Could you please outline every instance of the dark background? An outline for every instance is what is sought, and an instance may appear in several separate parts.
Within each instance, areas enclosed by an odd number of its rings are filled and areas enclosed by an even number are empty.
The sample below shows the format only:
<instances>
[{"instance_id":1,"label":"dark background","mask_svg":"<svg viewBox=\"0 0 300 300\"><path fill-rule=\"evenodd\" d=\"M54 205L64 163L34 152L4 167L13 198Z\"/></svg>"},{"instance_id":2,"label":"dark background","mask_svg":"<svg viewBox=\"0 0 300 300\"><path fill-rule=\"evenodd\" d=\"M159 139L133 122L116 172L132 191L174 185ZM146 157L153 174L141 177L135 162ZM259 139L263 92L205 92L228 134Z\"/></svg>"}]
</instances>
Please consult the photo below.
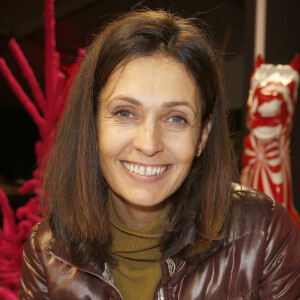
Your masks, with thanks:
<instances>
[{"instance_id":1,"label":"dark background","mask_svg":"<svg viewBox=\"0 0 300 300\"><path fill-rule=\"evenodd\" d=\"M206 22L212 29L223 55L223 66L225 77L226 91L229 102L230 114L232 118L231 126L238 154L242 154L242 138L247 132L245 126L246 106L250 74L253 68L253 53L255 4L254 0L168 0L162 1L142 1L138 7L145 6L152 8L162 8L176 12L183 16L195 16ZM0 73L0 184L7 193L14 207L21 205L27 200L28 196L20 197L17 193L17 187L25 180L31 178L35 163L34 144L39 138L36 127ZM11 37L16 38L31 66L42 88L44 83L44 51L43 0L12 0L8 1L0 0L0 57L4 58L15 76L30 97L32 96L16 62L9 50L7 44ZM96 32L104 23L116 14L127 11L139 4L137 1L125 0L56 0L55 4L56 26L56 47L61 56L61 65L71 65L75 60L78 49L86 47L92 39L91 35ZM300 0L269 0L267 10L266 63L285 64L290 62L296 53L300 51ZM294 202L300 212L300 186L299 182L300 174L300 144L299 140L300 124L300 108L297 109L292 134L292 143L291 147Z\"/></svg>"}]
</instances>

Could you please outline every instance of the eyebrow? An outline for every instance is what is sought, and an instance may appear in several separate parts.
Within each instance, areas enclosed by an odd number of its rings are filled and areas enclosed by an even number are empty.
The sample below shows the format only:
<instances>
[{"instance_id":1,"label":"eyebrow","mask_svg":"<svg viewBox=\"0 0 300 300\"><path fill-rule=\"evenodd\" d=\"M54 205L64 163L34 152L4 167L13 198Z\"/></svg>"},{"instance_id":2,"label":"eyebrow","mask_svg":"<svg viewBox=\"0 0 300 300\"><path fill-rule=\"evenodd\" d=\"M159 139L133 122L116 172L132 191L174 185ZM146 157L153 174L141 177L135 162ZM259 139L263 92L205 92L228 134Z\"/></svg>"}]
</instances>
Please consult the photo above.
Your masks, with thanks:
<instances>
[{"instance_id":1,"label":"eyebrow","mask_svg":"<svg viewBox=\"0 0 300 300\"><path fill-rule=\"evenodd\" d=\"M191 104L185 101L171 101L166 103L165 103L161 106L164 108L170 108L178 106L185 106L191 109L195 115L197 114L195 110ZM126 96L117 96L110 99L109 98L109 102L112 102L118 100L124 101L132 104L137 106L141 106L142 104L141 102L134 98Z\"/></svg>"},{"instance_id":2,"label":"eyebrow","mask_svg":"<svg viewBox=\"0 0 300 300\"><path fill-rule=\"evenodd\" d=\"M164 108L170 108L178 106L185 106L189 107L196 115L196 113L194 109L190 103L183 101L170 101L172 102L168 102L163 105Z\"/></svg>"},{"instance_id":3,"label":"eyebrow","mask_svg":"<svg viewBox=\"0 0 300 300\"><path fill-rule=\"evenodd\" d=\"M114 97L113 98L108 100L108 102L112 102L118 100L125 101L134 105L141 106L141 102L140 102L137 100L133 98L126 96L121 96L123 95Z\"/></svg>"}]
</instances>

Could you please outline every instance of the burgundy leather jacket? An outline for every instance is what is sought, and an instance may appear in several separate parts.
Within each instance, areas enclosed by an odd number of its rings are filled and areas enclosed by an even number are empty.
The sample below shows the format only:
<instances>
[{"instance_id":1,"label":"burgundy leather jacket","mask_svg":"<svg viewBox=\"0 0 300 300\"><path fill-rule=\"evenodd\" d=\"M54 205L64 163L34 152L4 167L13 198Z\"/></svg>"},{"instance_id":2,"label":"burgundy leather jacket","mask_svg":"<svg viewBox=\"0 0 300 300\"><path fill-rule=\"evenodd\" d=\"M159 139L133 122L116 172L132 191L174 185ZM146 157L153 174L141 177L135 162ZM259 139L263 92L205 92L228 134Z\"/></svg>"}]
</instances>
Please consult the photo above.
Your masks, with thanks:
<instances>
[{"instance_id":1,"label":"burgundy leather jacket","mask_svg":"<svg viewBox=\"0 0 300 300\"><path fill-rule=\"evenodd\" d=\"M284 208L277 202L271 200L259 192L249 190L243 193L235 192L236 204L233 209L233 220L228 234L220 243L218 249L202 263L197 265L191 265L181 259L178 253L185 245L192 242L194 230L193 226L189 228L180 241L174 244L162 257L161 261L162 279L155 292L154 299L161 300L182 299L186 300L199 299L203 300L210 299L215 300L278 299L291 300L300 299L300 233ZM24 258L21 275L21 283L19 295L19 299L53 299L57 300L96 299L123 299L114 285L109 266L105 264L101 270L91 266L81 269L71 264L68 259L59 254L58 250L50 247L51 233L48 228L46 222L42 222L34 227L24 249Z\"/></svg>"}]
</instances>

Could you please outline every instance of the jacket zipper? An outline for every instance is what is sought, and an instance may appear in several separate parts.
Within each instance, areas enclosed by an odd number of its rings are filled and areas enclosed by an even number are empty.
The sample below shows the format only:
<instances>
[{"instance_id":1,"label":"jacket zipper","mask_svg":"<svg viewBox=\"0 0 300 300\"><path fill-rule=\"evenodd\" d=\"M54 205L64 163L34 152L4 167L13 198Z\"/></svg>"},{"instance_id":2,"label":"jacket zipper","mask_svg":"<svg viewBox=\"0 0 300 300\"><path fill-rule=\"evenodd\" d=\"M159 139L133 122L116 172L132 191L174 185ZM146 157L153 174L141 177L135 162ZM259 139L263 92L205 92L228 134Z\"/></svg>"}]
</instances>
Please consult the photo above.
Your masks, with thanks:
<instances>
[{"instance_id":1,"label":"jacket zipper","mask_svg":"<svg viewBox=\"0 0 300 300\"><path fill-rule=\"evenodd\" d=\"M168 258L161 260L160 263L162 271L162 277L165 273L169 272L169 277L171 277L175 272L175 264L173 260L169 257ZM154 299L161 300L166 300L164 292L164 288L160 283L157 287L154 295L155 295ZM163 264L163 261L165 261L167 265L167 269Z\"/></svg>"},{"instance_id":2,"label":"jacket zipper","mask_svg":"<svg viewBox=\"0 0 300 300\"><path fill-rule=\"evenodd\" d=\"M165 300L163 289L163 287L161 287L158 292L157 297L158 300Z\"/></svg>"},{"instance_id":3,"label":"jacket zipper","mask_svg":"<svg viewBox=\"0 0 300 300\"><path fill-rule=\"evenodd\" d=\"M83 272L87 273L91 275L95 276L106 283L110 286L115 290L116 290L121 300L123 299L119 291L116 287L103 277L97 274L86 270L78 267L74 265L73 265L67 261L60 257L55 254L50 250L49 253L54 257L60 261L72 267L74 267L82 271ZM163 297L162 299L164 299Z\"/></svg>"},{"instance_id":4,"label":"jacket zipper","mask_svg":"<svg viewBox=\"0 0 300 300\"><path fill-rule=\"evenodd\" d=\"M154 300L166 300L163 289L163 286L161 285L161 281L156 288L154 295Z\"/></svg>"}]
</instances>

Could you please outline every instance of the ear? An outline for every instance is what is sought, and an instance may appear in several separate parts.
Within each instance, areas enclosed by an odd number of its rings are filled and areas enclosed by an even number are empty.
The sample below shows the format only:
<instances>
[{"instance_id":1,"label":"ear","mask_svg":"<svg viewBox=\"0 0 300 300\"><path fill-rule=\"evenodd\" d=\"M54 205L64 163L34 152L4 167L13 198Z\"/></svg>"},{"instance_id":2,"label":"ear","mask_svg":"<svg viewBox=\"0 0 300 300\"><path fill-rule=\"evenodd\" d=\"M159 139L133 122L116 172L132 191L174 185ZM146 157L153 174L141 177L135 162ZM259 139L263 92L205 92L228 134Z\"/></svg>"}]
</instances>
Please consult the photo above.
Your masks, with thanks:
<instances>
[{"instance_id":1,"label":"ear","mask_svg":"<svg viewBox=\"0 0 300 300\"><path fill-rule=\"evenodd\" d=\"M196 151L197 149L197 156L201 156L200 155L203 150L205 146L211 129L212 123L211 116L204 124L201 130L200 137L199 136L199 141Z\"/></svg>"},{"instance_id":2,"label":"ear","mask_svg":"<svg viewBox=\"0 0 300 300\"><path fill-rule=\"evenodd\" d=\"M256 71L261 65L265 63L261 55L257 55L254 66L254 68L251 74L250 78L252 78Z\"/></svg>"},{"instance_id":3,"label":"ear","mask_svg":"<svg viewBox=\"0 0 300 300\"><path fill-rule=\"evenodd\" d=\"M298 72L300 71L300 61L299 54L296 54L291 63L290 64L291 67Z\"/></svg>"},{"instance_id":4,"label":"ear","mask_svg":"<svg viewBox=\"0 0 300 300\"><path fill-rule=\"evenodd\" d=\"M255 65L255 69L259 68L261 65L265 63L261 55L258 55L256 59Z\"/></svg>"}]
</instances>

